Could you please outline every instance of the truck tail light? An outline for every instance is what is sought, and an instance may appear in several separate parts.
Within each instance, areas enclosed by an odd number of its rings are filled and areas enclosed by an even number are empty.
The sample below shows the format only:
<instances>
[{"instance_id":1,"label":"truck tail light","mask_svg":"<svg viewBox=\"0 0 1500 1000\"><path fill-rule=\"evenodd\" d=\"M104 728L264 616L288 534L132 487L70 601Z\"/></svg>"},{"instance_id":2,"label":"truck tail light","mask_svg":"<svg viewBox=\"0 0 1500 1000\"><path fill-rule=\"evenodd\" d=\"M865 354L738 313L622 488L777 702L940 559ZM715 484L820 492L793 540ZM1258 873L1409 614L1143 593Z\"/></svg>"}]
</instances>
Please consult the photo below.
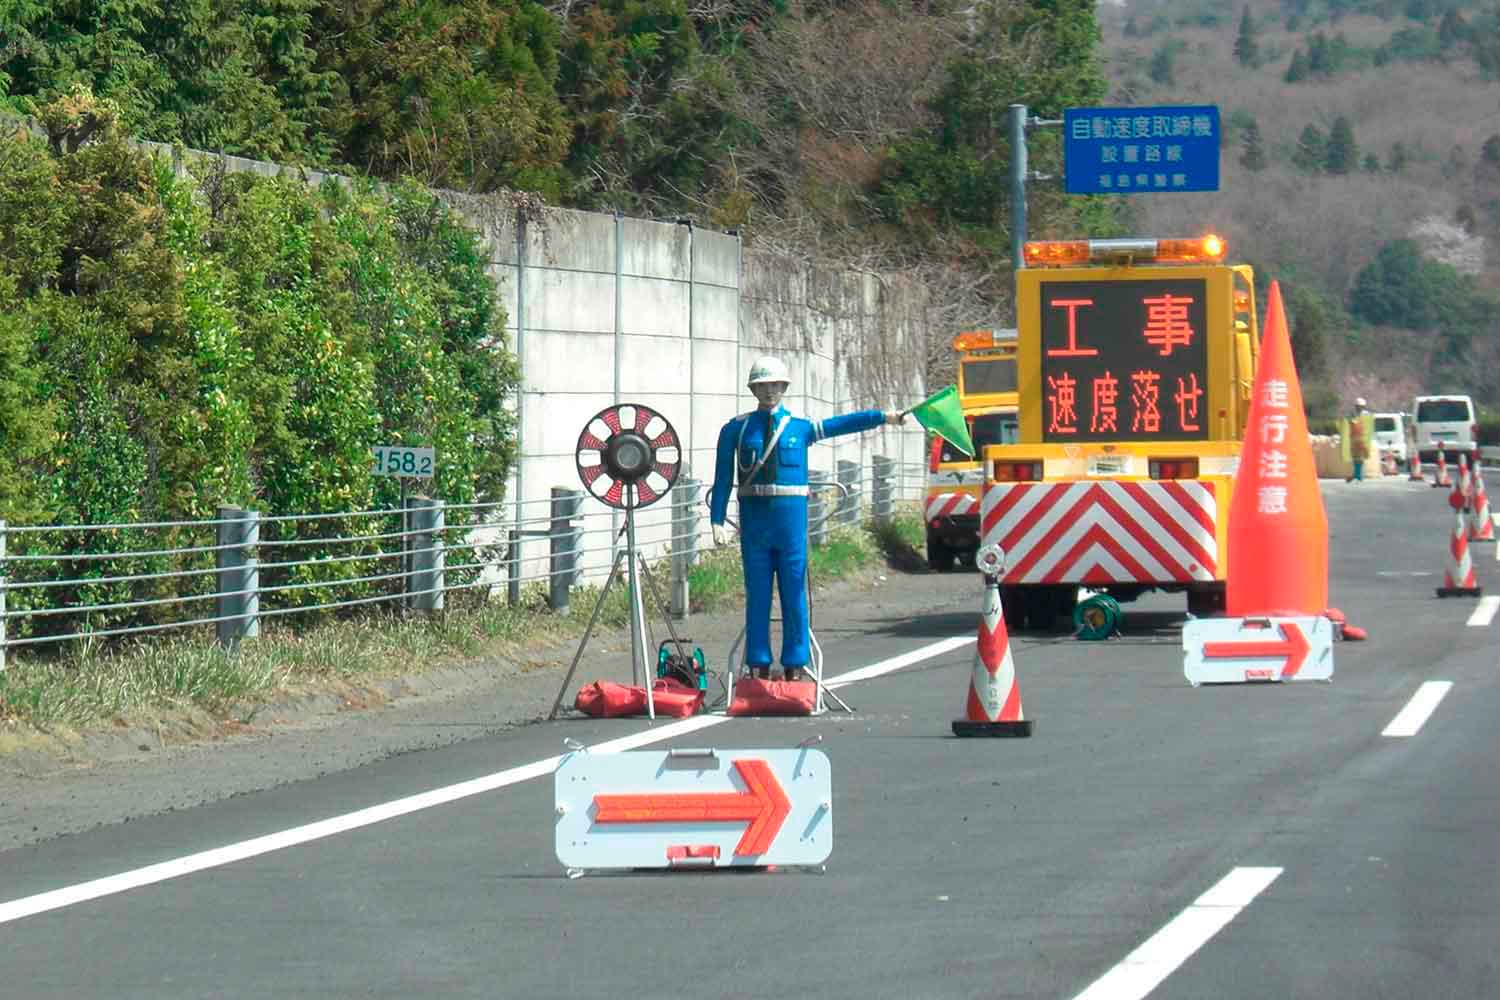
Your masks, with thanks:
<instances>
[{"instance_id":1,"label":"truck tail light","mask_svg":"<svg viewBox=\"0 0 1500 1000\"><path fill-rule=\"evenodd\" d=\"M1043 463L1039 461L1027 460L1025 461L994 461L992 469L992 481L1001 483L1012 482L1032 482L1042 480Z\"/></svg>"},{"instance_id":2,"label":"truck tail light","mask_svg":"<svg viewBox=\"0 0 1500 1000\"><path fill-rule=\"evenodd\" d=\"M1148 464L1150 477L1155 480L1196 479L1199 473L1199 463L1197 458L1152 458Z\"/></svg>"},{"instance_id":3,"label":"truck tail light","mask_svg":"<svg viewBox=\"0 0 1500 1000\"><path fill-rule=\"evenodd\" d=\"M930 444L928 465L930 473L937 473L941 458L943 439L935 435Z\"/></svg>"}]
</instances>

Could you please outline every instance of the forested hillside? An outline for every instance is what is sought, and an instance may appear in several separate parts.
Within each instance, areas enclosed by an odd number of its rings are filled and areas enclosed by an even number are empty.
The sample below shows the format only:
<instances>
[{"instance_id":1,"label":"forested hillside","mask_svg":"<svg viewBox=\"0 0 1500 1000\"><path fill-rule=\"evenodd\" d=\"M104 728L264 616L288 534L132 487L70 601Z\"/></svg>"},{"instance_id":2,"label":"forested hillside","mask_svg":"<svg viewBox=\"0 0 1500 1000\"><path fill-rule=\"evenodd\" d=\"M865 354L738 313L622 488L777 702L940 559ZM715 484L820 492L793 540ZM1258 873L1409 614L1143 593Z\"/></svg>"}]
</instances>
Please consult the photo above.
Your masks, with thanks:
<instances>
[{"instance_id":1,"label":"forested hillside","mask_svg":"<svg viewBox=\"0 0 1500 1000\"><path fill-rule=\"evenodd\" d=\"M659 217L685 216L835 266L915 270L936 290L944 329L1009 320L1008 152L1002 108L1020 100L1045 113L1099 102L1107 89L1098 61L1093 0L611 0L541 4L528 0L357 0L336 4L313 0L118 0L59 4L22 0L0 7L0 108L26 113L80 85L117 105L126 128L139 137L281 162L340 168L474 192L507 188L535 192L554 204ZM1116 205L1083 201L1039 188L1031 206L1033 229L1109 234ZM1032 156L1040 170L1056 162L1056 138L1042 136Z\"/></svg>"},{"instance_id":2,"label":"forested hillside","mask_svg":"<svg viewBox=\"0 0 1500 1000\"><path fill-rule=\"evenodd\" d=\"M1100 9L1111 104L1217 103L1226 134L1219 194L1133 196L1137 227L1151 232L1192 233L1208 226L1225 235L1234 251L1281 280L1289 295L1303 368L1325 382L1314 403L1322 410L1364 394L1379 408L1405 408L1417 392L1441 389L1472 391L1492 407L1500 404L1500 321L1496 321L1500 269L1500 4L1442 0L1258 0L1236 3L1133 0Z\"/></svg>"},{"instance_id":3,"label":"forested hillside","mask_svg":"<svg viewBox=\"0 0 1500 1000\"><path fill-rule=\"evenodd\" d=\"M113 104L136 137L477 192L525 190L557 205L695 220L833 266L910 271L935 290L937 330L1011 323L1006 105L1021 101L1048 118L1071 106L1217 102L1224 114L1223 190L1214 194L1073 198L1046 182L1030 185L1031 236L1224 233L1234 254L1284 282L1313 409L1326 414L1359 393L1392 407L1422 388L1466 388L1500 404L1500 340L1492 326L1500 257L1500 2L1491 0L1128 0L1096 6L1093 0L556 0L350 0L122 0L0 4L0 109L29 114L80 86ZM1038 129L1030 137L1033 170L1060 173L1059 135ZM933 378L943 378L947 339L935 337L926 361Z\"/></svg>"}]
</instances>

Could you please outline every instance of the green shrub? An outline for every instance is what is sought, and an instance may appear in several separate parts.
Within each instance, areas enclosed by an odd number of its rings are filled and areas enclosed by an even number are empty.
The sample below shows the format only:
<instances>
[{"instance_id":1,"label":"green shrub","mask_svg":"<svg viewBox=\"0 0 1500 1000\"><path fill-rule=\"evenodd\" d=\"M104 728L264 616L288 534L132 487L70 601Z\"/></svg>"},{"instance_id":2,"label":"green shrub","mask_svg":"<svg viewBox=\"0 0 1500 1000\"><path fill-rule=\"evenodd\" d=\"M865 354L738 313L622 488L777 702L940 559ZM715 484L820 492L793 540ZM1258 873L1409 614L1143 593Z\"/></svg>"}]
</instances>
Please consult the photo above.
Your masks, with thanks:
<instances>
[{"instance_id":1,"label":"green shrub","mask_svg":"<svg viewBox=\"0 0 1500 1000\"><path fill-rule=\"evenodd\" d=\"M334 513L394 506L400 485L372 475L371 447L382 444L432 445L440 455L433 493L456 505L499 500L515 457L514 422L504 405L520 380L516 360L504 346L504 323L478 238L429 192L410 184L385 192L368 185L313 190L293 179L226 174L216 161L190 163L187 177L129 145L115 106L76 91L40 110L47 140L20 134L0 147L0 296L15 304L0 316L0 439L9 460L0 472L0 517L14 524L99 524L206 519L226 502L276 514ZM370 558L267 572L264 584L325 584L394 570L378 543L275 546L338 533L380 533L368 520L359 524L324 521L266 526L263 563L360 554ZM11 554L128 552L204 545L213 539L173 529L156 533L103 531L18 535ZM196 567L205 557L16 564L13 580L99 578ZM159 595L158 582L135 581L15 593L13 609L63 603L123 603ZM330 587L314 586L270 596L265 607L326 603L336 596ZM154 620L151 609L119 609L93 616L89 628L125 627ZM61 634L86 623L62 616L24 620L26 627ZM390 591L373 581L336 594L352 598ZM474 519L471 510L448 513L450 528ZM449 582L466 583L474 571L455 568Z\"/></svg>"}]
</instances>

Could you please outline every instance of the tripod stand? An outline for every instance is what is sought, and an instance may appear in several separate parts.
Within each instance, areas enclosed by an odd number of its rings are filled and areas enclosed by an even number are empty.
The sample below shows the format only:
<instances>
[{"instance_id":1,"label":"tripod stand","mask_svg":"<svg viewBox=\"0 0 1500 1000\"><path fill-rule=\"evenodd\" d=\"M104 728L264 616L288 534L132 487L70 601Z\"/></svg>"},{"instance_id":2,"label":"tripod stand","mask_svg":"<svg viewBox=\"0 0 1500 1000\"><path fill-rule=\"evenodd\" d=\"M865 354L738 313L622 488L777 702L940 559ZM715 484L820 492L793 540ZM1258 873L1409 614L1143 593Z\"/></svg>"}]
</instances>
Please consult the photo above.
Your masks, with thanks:
<instances>
[{"instance_id":1,"label":"tripod stand","mask_svg":"<svg viewBox=\"0 0 1500 1000\"><path fill-rule=\"evenodd\" d=\"M635 536L634 503L627 503L625 510L625 525L615 538L616 544L623 535L627 545L616 553L609 575L597 598L586 629L548 717L552 721L556 716L599 617L611 587L619 576L622 561L628 561L627 575L631 609L631 652L633 680L645 688L649 719L656 719L651 677L646 660L646 630L644 604L641 591L641 579L645 580L659 609L675 648L682 652L684 642L676 633L669 610L661 599L645 556L637 549ZM627 498L635 487L627 483L626 488Z\"/></svg>"}]
</instances>

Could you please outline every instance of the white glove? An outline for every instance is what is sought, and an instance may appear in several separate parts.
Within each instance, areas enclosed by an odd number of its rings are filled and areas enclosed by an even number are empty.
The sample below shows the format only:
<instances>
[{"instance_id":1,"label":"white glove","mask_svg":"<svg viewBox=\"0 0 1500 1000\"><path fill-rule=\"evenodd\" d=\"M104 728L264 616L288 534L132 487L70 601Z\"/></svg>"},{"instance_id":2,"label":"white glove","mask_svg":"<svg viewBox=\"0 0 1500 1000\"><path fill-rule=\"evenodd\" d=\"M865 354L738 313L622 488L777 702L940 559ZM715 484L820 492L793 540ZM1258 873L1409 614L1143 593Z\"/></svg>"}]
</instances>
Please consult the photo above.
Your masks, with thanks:
<instances>
[{"instance_id":1,"label":"white glove","mask_svg":"<svg viewBox=\"0 0 1500 1000\"><path fill-rule=\"evenodd\" d=\"M732 538L731 529L726 523L712 523L711 528L712 538L716 546L725 546L729 544Z\"/></svg>"},{"instance_id":2,"label":"white glove","mask_svg":"<svg viewBox=\"0 0 1500 1000\"><path fill-rule=\"evenodd\" d=\"M896 412L889 412L885 414L885 423L895 426L903 425L905 414L898 411Z\"/></svg>"}]
</instances>

